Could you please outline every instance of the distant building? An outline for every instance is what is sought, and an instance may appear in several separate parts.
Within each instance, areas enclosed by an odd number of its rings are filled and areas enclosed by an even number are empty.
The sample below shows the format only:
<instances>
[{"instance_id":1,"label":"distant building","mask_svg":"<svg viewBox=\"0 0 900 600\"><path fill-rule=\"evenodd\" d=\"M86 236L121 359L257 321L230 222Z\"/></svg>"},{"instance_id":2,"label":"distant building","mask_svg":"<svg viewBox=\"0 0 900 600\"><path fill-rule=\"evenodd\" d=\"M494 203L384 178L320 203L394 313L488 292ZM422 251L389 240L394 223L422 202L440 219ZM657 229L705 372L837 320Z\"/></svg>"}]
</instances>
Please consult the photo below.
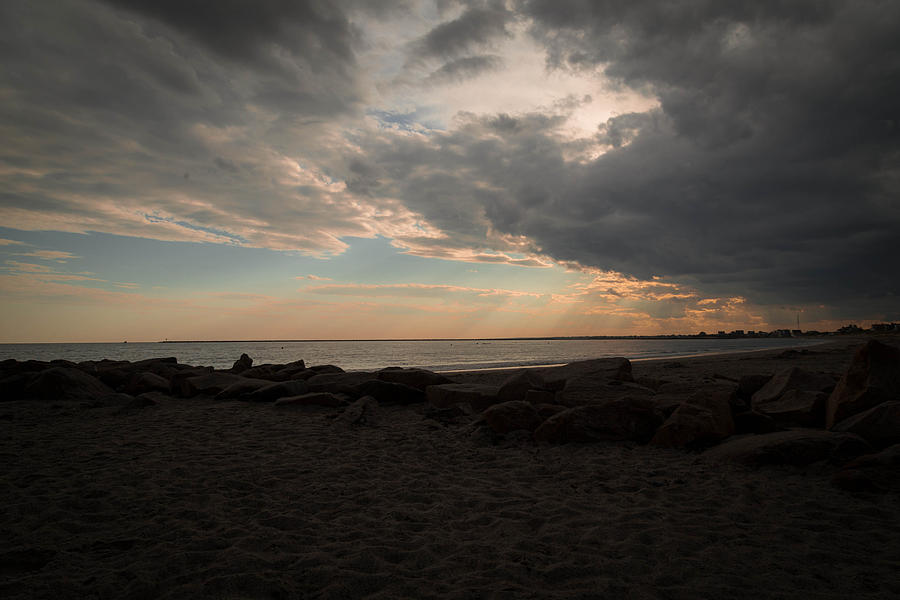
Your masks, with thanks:
<instances>
[{"instance_id":1,"label":"distant building","mask_svg":"<svg viewBox=\"0 0 900 600\"><path fill-rule=\"evenodd\" d=\"M896 323L880 323L871 325L872 331L878 333L884 333L895 332L900 331L900 324Z\"/></svg>"}]
</instances>

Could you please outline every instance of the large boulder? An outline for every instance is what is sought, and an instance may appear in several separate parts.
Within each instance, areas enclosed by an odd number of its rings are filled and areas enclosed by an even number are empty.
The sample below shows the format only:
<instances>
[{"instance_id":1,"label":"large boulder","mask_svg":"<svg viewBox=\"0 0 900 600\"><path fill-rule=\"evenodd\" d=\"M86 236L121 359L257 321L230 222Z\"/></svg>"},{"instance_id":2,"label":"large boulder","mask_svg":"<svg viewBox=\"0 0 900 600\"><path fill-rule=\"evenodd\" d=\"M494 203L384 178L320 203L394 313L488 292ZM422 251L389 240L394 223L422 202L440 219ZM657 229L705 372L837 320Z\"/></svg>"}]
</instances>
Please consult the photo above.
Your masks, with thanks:
<instances>
[{"instance_id":1,"label":"large boulder","mask_svg":"<svg viewBox=\"0 0 900 600\"><path fill-rule=\"evenodd\" d=\"M155 392L168 393L170 389L169 380L161 376L151 372L141 372L133 375L125 387L124 392L132 396L136 396L146 392Z\"/></svg>"},{"instance_id":2,"label":"large boulder","mask_svg":"<svg viewBox=\"0 0 900 600\"><path fill-rule=\"evenodd\" d=\"M847 371L842 377L828 399L826 407L826 426L830 428L835 424L853 415L867 410L888 401L900 400L900 349L882 343L875 340L870 340L856 352Z\"/></svg>"},{"instance_id":3,"label":"large boulder","mask_svg":"<svg viewBox=\"0 0 900 600\"><path fill-rule=\"evenodd\" d=\"M181 372L170 381L171 393L176 396L188 398L200 395L206 395L215 396L231 385L241 380L243 376L223 372L215 371L197 375L190 373L185 373L183 378Z\"/></svg>"},{"instance_id":4,"label":"large boulder","mask_svg":"<svg viewBox=\"0 0 900 600\"><path fill-rule=\"evenodd\" d=\"M423 390L400 383L396 383L374 379L370 379L354 386L357 397L368 396L372 396L381 404L405 405L421 403L425 402L426 396Z\"/></svg>"},{"instance_id":5,"label":"large boulder","mask_svg":"<svg viewBox=\"0 0 900 600\"><path fill-rule=\"evenodd\" d=\"M241 399L253 402L273 402L281 398L301 395L308 392L309 388L306 382L302 380L292 380L287 381L271 383L242 396Z\"/></svg>"},{"instance_id":6,"label":"large boulder","mask_svg":"<svg viewBox=\"0 0 900 600\"><path fill-rule=\"evenodd\" d=\"M756 404L755 411L772 417L779 426L788 427L823 427L825 420L825 406L828 395L821 391L790 389L776 399L765 403Z\"/></svg>"},{"instance_id":7,"label":"large boulder","mask_svg":"<svg viewBox=\"0 0 900 600\"><path fill-rule=\"evenodd\" d=\"M494 432L502 435L512 431L525 430L530 432L535 430L541 422L538 412L534 406L528 402L521 400L502 402L488 407L482 414L484 421Z\"/></svg>"},{"instance_id":8,"label":"large boulder","mask_svg":"<svg viewBox=\"0 0 900 600\"><path fill-rule=\"evenodd\" d=\"M366 381L375 379L375 374L368 372L352 372L348 373L341 371L337 372L331 372L319 373L305 380L309 387L309 392L321 392L340 393L348 395L357 399L360 395L356 390L356 386Z\"/></svg>"},{"instance_id":9,"label":"large boulder","mask_svg":"<svg viewBox=\"0 0 900 600\"><path fill-rule=\"evenodd\" d=\"M654 390L635 385L630 387L633 382L630 362L623 358L611 358L576 362L557 369L544 377L551 386L559 382L565 384L558 400L571 406L583 404L602 403L614 399L621 399L625 396L643 395L648 397L654 394Z\"/></svg>"},{"instance_id":10,"label":"large boulder","mask_svg":"<svg viewBox=\"0 0 900 600\"><path fill-rule=\"evenodd\" d=\"M732 395L729 391L717 390L700 390L679 406L656 432L650 444L666 447L682 447L693 448L706 446L717 443L733 434L736 428L732 416L730 400Z\"/></svg>"},{"instance_id":11,"label":"large boulder","mask_svg":"<svg viewBox=\"0 0 900 600\"><path fill-rule=\"evenodd\" d=\"M787 392L791 390L822 392L829 392L834 388L835 379L831 374L811 372L797 367L791 367L782 370L775 374L763 387L753 394L751 404L753 410L764 412L763 407L770 403L776 402Z\"/></svg>"},{"instance_id":12,"label":"large boulder","mask_svg":"<svg viewBox=\"0 0 900 600\"><path fill-rule=\"evenodd\" d=\"M555 367L537 370L543 375L546 382L552 386L558 382L564 382L578 378L586 377L604 381L610 380L629 381L634 381L632 373L632 365L628 359L620 357L611 358L593 359L573 362L560 367Z\"/></svg>"},{"instance_id":13,"label":"large boulder","mask_svg":"<svg viewBox=\"0 0 900 600\"><path fill-rule=\"evenodd\" d=\"M55 401L67 400L84 401L91 401L113 393L112 389L96 378L76 368L62 367L53 367L39 372L23 387L22 394L24 398Z\"/></svg>"},{"instance_id":14,"label":"large boulder","mask_svg":"<svg viewBox=\"0 0 900 600\"><path fill-rule=\"evenodd\" d=\"M736 462L754 465L805 465L825 460L834 461L845 461L873 451L871 446L857 435L810 429L796 429L765 434L736 437L706 451L703 456L711 460Z\"/></svg>"},{"instance_id":15,"label":"large boulder","mask_svg":"<svg viewBox=\"0 0 900 600\"><path fill-rule=\"evenodd\" d=\"M503 402L524 400L529 391L547 392L553 394L557 391L553 388L561 388L560 384L552 385L548 384L540 373L532 369L523 369L508 377L501 385L498 392L499 399Z\"/></svg>"},{"instance_id":16,"label":"large boulder","mask_svg":"<svg viewBox=\"0 0 900 600\"><path fill-rule=\"evenodd\" d=\"M226 400L241 399L245 396L261 388L273 384L267 380L240 377L241 378L222 390L215 396L215 400Z\"/></svg>"},{"instance_id":17,"label":"large boulder","mask_svg":"<svg viewBox=\"0 0 900 600\"><path fill-rule=\"evenodd\" d=\"M749 433L758 434L771 433L780 429L773 418L767 415L754 411L746 411L734 415L735 431L738 434L744 434Z\"/></svg>"},{"instance_id":18,"label":"large boulder","mask_svg":"<svg viewBox=\"0 0 900 600\"><path fill-rule=\"evenodd\" d=\"M900 400L883 403L868 410L850 417L833 426L831 431L848 432L853 433L862 437L876 448L880 449L900 443Z\"/></svg>"},{"instance_id":19,"label":"large boulder","mask_svg":"<svg viewBox=\"0 0 900 600\"><path fill-rule=\"evenodd\" d=\"M849 491L890 492L900 492L900 444L895 444L874 454L867 454L847 463L833 476L832 481L836 486Z\"/></svg>"},{"instance_id":20,"label":"large boulder","mask_svg":"<svg viewBox=\"0 0 900 600\"><path fill-rule=\"evenodd\" d=\"M739 380L736 393L737 397L749 406L751 402L753 395L765 386L771 379L771 375L755 374L750 374L742 376Z\"/></svg>"},{"instance_id":21,"label":"large boulder","mask_svg":"<svg viewBox=\"0 0 900 600\"><path fill-rule=\"evenodd\" d=\"M429 404L436 408L446 408L456 405L469 405L474 412L480 412L490 406L499 402L498 392L500 387L496 386L477 384L441 384L427 387L426 392L426 398Z\"/></svg>"},{"instance_id":22,"label":"large boulder","mask_svg":"<svg viewBox=\"0 0 900 600\"><path fill-rule=\"evenodd\" d=\"M625 398L598 404L578 406L553 415L537 428L534 434L535 441L553 443L612 441L632 440L641 443L648 442L663 422L663 417L651 400L640 398Z\"/></svg>"},{"instance_id":23,"label":"large boulder","mask_svg":"<svg viewBox=\"0 0 900 600\"><path fill-rule=\"evenodd\" d=\"M381 370L377 372L376 377L378 380L392 383L397 383L412 387L424 392L428 386L452 383L454 382L446 376L423 369L411 368L390 367Z\"/></svg>"},{"instance_id":24,"label":"large boulder","mask_svg":"<svg viewBox=\"0 0 900 600\"><path fill-rule=\"evenodd\" d=\"M262 364L242 370L240 374L245 377L257 379L264 379L273 382L280 382L290 379L289 375L281 372L285 365L278 364Z\"/></svg>"},{"instance_id":25,"label":"large boulder","mask_svg":"<svg viewBox=\"0 0 900 600\"><path fill-rule=\"evenodd\" d=\"M236 373L240 373L247 370L251 368L253 364L253 359L246 354L247 353L242 353L238 360L235 361L231 369L231 372Z\"/></svg>"}]
</instances>

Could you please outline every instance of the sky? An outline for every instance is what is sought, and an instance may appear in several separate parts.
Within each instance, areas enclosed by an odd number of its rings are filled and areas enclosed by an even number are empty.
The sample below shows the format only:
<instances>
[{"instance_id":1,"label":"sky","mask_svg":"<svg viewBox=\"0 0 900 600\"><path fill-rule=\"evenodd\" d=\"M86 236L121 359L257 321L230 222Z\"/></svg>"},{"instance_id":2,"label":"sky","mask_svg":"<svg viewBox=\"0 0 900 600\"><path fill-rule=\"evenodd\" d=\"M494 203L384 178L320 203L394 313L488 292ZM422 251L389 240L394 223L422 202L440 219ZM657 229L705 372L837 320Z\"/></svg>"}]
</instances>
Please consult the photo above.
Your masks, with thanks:
<instances>
[{"instance_id":1,"label":"sky","mask_svg":"<svg viewBox=\"0 0 900 600\"><path fill-rule=\"evenodd\" d=\"M0 13L0 342L72 342L181 339L338 339L619 335L795 328L830 330L845 324L900 321L900 3L887 0L717 1L457 0L269 0L209 2L194 0L4 0Z\"/></svg>"}]
</instances>

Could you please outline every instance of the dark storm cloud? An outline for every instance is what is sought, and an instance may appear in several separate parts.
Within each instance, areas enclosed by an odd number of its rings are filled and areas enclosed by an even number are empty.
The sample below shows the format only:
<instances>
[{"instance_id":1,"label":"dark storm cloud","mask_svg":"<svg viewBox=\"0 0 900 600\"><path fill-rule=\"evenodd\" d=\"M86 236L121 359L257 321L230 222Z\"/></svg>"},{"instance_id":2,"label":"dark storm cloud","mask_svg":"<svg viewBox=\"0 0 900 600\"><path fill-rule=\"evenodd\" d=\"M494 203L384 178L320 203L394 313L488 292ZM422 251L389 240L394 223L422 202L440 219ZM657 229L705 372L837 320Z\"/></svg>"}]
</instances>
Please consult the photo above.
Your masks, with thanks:
<instances>
[{"instance_id":1,"label":"dark storm cloud","mask_svg":"<svg viewBox=\"0 0 900 600\"><path fill-rule=\"evenodd\" d=\"M501 6L489 6L471 6L457 18L437 25L422 38L415 47L415 52L421 55L436 57L453 57L467 52L474 48L483 47L500 38L508 36L507 25L513 15Z\"/></svg>"},{"instance_id":2,"label":"dark storm cloud","mask_svg":"<svg viewBox=\"0 0 900 600\"><path fill-rule=\"evenodd\" d=\"M277 44L299 55L321 54L326 53L352 62L352 32L344 13L333 3L302 0L257 0L250 2L231 0L212 2L204 0L102 0L109 4L160 20L208 46L221 55L240 60L255 59L266 52L267 47Z\"/></svg>"},{"instance_id":3,"label":"dark storm cloud","mask_svg":"<svg viewBox=\"0 0 900 600\"><path fill-rule=\"evenodd\" d=\"M478 55L452 60L433 72L426 78L426 82L431 84L452 83L476 77L482 74L502 68L504 62L501 57L494 55Z\"/></svg>"},{"instance_id":4,"label":"dark storm cloud","mask_svg":"<svg viewBox=\"0 0 900 600\"><path fill-rule=\"evenodd\" d=\"M609 151L590 163L566 160L568 142L548 128L534 127L535 119L472 120L467 127L432 140L420 155L409 139L383 151L394 169L405 160L416 162L425 194L408 189L402 197L441 227L452 228L454 203L486 218L486 227L512 236L528 236L539 250L555 258L643 277L660 276L691 282L709 294L743 295L756 302L831 304L838 310L855 304L895 319L900 315L900 107L900 4L870 1L732 3L700 0L664 2L547 1L520 2L519 9L533 20L532 35L545 46L551 68L578 70L602 69L614 81L659 98L659 109L643 114L625 114L600 125L595 139Z\"/></svg>"}]
</instances>

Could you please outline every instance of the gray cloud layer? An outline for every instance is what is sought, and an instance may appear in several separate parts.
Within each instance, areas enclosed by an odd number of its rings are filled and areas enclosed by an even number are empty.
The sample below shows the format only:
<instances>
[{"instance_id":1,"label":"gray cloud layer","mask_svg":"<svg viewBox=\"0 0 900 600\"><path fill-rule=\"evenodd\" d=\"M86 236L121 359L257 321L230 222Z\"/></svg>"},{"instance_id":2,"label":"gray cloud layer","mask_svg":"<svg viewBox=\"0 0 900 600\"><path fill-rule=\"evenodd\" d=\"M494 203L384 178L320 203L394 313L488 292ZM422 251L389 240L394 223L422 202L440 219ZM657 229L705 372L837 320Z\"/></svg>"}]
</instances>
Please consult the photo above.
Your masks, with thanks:
<instances>
[{"instance_id":1,"label":"gray cloud layer","mask_svg":"<svg viewBox=\"0 0 900 600\"><path fill-rule=\"evenodd\" d=\"M861 307L896 319L900 314L900 151L900 5L871 1L725 3L699 0L671 2L522 1L522 14L533 19L532 35L547 47L550 67L573 70L600 68L617 81L659 97L661 107L652 113L620 115L599 127L596 140L610 151L587 164L565 160L568 142L557 135L547 115L471 119L466 127L428 140L374 140L368 161L381 164L386 175L378 180L443 229L464 235L486 229L531 239L539 250L559 260L622 271L640 277L665 276L693 282L708 293L742 295L760 303L829 303L848 313Z\"/></svg>"},{"instance_id":2,"label":"gray cloud layer","mask_svg":"<svg viewBox=\"0 0 900 600\"><path fill-rule=\"evenodd\" d=\"M189 222L200 231L232 233L241 242L313 250L339 247L336 236L372 234L380 226L357 198L375 205L384 224L410 208L449 236L407 240L421 248L453 245L478 250L528 249L565 261L632 274L675 278L715 295L741 295L761 304L831 304L839 314L900 318L900 35L900 4L873 0L840 0L781 2L532 0L515 3L513 12L495 3L472 2L414 42L411 50L440 65L430 81L446 83L502 67L485 49L508 38L512 23L530 23L530 35L546 49L549 68L589 72L602 69L613 81L660 99L656 111L620 115L599 125L593 139L573 140L563 135L565 108L522 115L464 115L454 129L421 137L355 129L366 108L368 87L358 56L367 43L360 24L369 18L390 19L406 2L139 2L135 0L28 2L11 0L0 4L1 159L8 167L0 207L32 227L48 214L47 229L73 222L119 231L133 223L128 214L149 208L166 219ZM306 179L286 177L285 156L302 165ZM575 160L594 144L608 151L598 158ZM349 188L344 195L331 188L344 180ZM98 202L117 207L98 214ZM107 226L120 217L123 228Z\"/></svg>"}]
</instances>

